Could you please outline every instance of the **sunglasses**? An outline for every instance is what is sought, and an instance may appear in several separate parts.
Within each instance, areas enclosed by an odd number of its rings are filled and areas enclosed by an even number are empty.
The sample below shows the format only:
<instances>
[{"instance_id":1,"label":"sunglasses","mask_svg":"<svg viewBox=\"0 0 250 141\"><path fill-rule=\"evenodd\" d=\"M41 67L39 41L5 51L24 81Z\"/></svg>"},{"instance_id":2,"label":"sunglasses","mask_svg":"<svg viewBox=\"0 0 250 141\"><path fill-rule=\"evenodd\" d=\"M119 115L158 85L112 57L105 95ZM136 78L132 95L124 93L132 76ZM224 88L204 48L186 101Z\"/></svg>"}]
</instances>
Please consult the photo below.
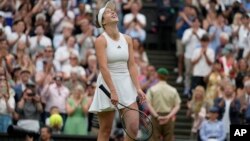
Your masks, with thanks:
<instances>
[{"instance_id":1,"label":"sunglasses","mask_svg":"<svg viewBox=\"0 0 250 141\"><path fill-rule=\"evenodd\" d=\"M45 50L45 52L50 52L50 53L54 51L50 50Z\"/></svg>"},{"instance_id":2,"label":"sunglasses","mask_svg":"<svg viewBox=\"0 0 250 141\"><path fill-rule=\"evenodd\" d=\"M70 59L74 60L78 59L75 57L70 57Z\"/></svg>"}]
</instances>

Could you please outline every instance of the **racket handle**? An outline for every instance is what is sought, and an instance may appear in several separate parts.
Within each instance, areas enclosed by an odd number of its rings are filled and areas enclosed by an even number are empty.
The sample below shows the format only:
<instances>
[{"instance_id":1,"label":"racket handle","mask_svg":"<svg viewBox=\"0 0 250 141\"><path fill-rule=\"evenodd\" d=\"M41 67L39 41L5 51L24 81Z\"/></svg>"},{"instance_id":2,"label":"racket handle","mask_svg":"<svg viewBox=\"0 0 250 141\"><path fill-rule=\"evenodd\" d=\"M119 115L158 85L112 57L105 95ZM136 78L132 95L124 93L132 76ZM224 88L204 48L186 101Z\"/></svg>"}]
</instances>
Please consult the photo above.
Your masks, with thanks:
<instances>
[{"instance_id":1,"label":"racket handle","mask_svg":"<svg viewBox=\"0 0 250 141\"><path fill-rule=\"evenodd\" d=\"M110 98L111 98L110 94L111 95L109 91L108 93L108 91L103 85L102 83L99 87L106 95L107 96Z\"/></svg>"}]
</instances>

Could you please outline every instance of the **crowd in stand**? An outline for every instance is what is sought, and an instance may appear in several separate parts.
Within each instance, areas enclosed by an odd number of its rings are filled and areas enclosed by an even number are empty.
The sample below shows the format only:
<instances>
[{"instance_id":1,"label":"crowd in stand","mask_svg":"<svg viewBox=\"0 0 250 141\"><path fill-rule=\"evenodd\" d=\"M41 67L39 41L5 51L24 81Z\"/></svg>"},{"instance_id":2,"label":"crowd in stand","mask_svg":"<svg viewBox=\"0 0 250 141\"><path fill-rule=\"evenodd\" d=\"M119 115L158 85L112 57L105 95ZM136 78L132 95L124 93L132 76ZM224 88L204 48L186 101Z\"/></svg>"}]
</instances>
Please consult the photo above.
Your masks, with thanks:
<instances>
[{"instance_id":1,"label":"crowd in stand","mask_svg":"<svg viewBox=\"0 0 250 141\"><path fill-rule=\"evenodd\" d=\"M176 23L177 41L176 39L178 62L178 70L179 76L175 83L184 83L185 88L183 94L190 99L187 104L188 109L187 116L193 119L193 124L191 132L192 138L196 138L203 141L211 139L222 140L229 140L229 128L231 124L249 124L250 105L249 100L250 93L249 89L250 79L250 62L249 58L250 54L250 0L199 0L189 0L183 8L179 12Z\"/></svg>"},{"instance_id":2,"label":"crowd in stand","mask_svg":"<svg viewBox=\"0 0 250 141\"><path fill-rule=\"evenodd\" d=\"M99 8L105 4L105 0L99 0L95 1L91 0L1 0L0 5L0 108L0 132L6 133L9 125L13 124L25 129L38 132L41 127L46 125L51 127L54 133L76 135L96 135L98 131L98 122L97 115L88 113L88 109L91 103L96 86L96 81L99 71L95 51L94 44L96 37L100 35L103 30L95 27L95 16ZM140 75L139 79L143 82L144 87L147 87L146 75L151 72L151 66L148 66L148 58L143 46L146 36L145 26L147 24L145 15L141 14L142 2L139 0L133 0L129 1L116 1L117 7L117 11L120 17L120 30L129 35L133 38L134 48L134 54Z\"/></svg>"}]
</instances>

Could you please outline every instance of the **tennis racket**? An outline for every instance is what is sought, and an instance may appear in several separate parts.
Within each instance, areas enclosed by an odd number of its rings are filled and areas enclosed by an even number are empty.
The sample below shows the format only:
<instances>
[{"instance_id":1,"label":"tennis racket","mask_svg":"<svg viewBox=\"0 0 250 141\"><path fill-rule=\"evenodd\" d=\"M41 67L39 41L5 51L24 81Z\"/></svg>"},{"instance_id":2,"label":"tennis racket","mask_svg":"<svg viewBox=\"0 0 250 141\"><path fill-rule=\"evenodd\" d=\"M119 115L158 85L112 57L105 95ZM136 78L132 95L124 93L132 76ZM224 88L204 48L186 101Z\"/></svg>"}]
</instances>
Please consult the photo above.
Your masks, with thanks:
<instances>
[{"instance_id":1,"label":"tennis racket","mask_svg":"<svg viewBox=\"0 0 250 141\"><path fill-rule=\"evenodd\" d=\"M124 107L125 108L122 113L117 106L115 106L119 113L119 115L123 130L124 130L128 137L134 140L135 141L145 141L149 140L152 135L153 131L153 125L149 117L143 112L139 110L128 107L118 102L118 104ZM132 133L131 132L128 128L129 128L126 124L126 117L128 117L132 115L130 114L134 115L138 114L139 116L139 123L138 132L136 136ZM102 85L100 85L99 87L110 99L111 97L111 95L109 91ZM139 99L137 97L137 103Z\"/></svg>"}]
</instances>

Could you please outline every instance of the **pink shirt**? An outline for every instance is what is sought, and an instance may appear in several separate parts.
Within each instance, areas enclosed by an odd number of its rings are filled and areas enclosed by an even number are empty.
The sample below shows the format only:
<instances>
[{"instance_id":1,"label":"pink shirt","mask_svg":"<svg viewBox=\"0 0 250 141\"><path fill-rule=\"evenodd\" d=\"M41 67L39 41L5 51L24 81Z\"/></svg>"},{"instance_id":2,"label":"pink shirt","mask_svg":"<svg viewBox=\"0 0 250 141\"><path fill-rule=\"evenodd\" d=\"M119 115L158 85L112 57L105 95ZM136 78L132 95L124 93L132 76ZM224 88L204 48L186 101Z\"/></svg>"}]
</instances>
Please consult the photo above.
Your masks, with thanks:
<instances>
[{"instance_id":1,"label":"pink shirt","mask_svg":"<svg viewBox=\"0 0 250 141\"><path fill-rule=\"evenodd\" d=\"M64 86L58 87L56 87L58 86L54 83L50 85L46 85L42 91L41 95L42 97L43 103L44 101L46 105L45 107L45 111L48 112L50 111L51 107L55 106L59 108L60 113L66 113L66 102L67 98L69 95L69 89Z\"/></svg>"}]
</instances>

